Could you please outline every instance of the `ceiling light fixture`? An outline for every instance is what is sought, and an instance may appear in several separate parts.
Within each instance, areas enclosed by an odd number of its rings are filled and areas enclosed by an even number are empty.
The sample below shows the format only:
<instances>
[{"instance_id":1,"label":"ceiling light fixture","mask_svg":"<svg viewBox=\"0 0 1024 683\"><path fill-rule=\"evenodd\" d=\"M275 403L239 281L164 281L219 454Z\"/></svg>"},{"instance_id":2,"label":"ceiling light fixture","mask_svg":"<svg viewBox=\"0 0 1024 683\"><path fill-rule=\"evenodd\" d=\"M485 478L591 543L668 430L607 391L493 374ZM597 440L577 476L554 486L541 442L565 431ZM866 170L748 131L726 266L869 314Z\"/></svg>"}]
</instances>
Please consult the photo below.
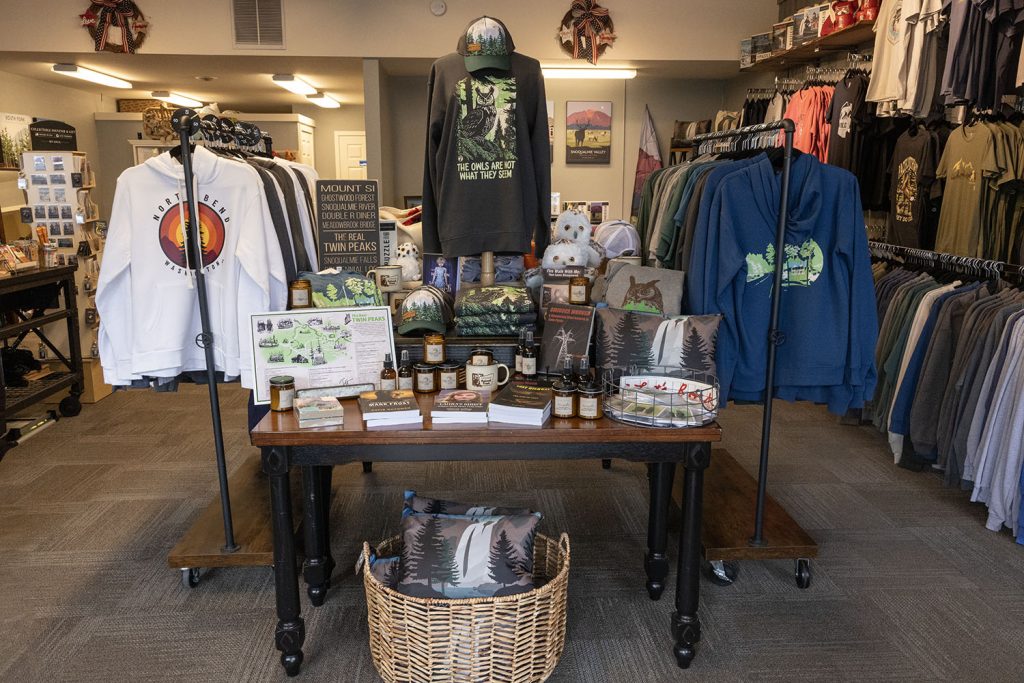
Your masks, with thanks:
<instances>
[{"instance_id":1,"label":"ceiling light fixture","mask_svg":"<svg viewBox=\"0 0 1024 683\"><path fill-rule=\"evenodd\" d=\"M626 68L546 68L542 69L544 77L548 79L634 79L637 75L637 70Z\"/></svg>"},{"instance_id":2,"label":"ceiling light fixture","mask_svg":"<svg viewBox=\"0 0 1024 683\"><path fill-rule=\"evenodd\" d=\"M67 64L59 63L52 66L53 72L110 87L124 89L129 89L134 86L131 82L106 74L72 64Z\"/></svg>"},{"instance_id":3,"label":"ceiling light fixture","mask_svg":"<svg viewBox=\"0 0 1024 683\"><path fill-rule=\"evenodd\" d=\"M299 78L291 74L276 74L272 77L275 84L295 94L307 96L317 94L316 88Z\"/></svg>"},{"instance_id":4,"label":"ceiling light fixture","mask_svg":"<svg viewBox=\"0 0 1024 683\"><path fill-rule=\"evenodd\" d=\"M312 103L320 107L333 109L340 108L341 105L339 101L324 93L317 93L306 97Z\"/></svg>"},{"instance_id":5,"label":"ceiling light fixture","mask_svg":"<svg viewBox=\"0 0 1024 683\"><path fill-rule=\"evenodd\" d=\"M150 94L153 98L178 106L183 107L196 108L204 106L203 102L192 98L168 91L154 91Z\"/></svg>"}]
</instances>

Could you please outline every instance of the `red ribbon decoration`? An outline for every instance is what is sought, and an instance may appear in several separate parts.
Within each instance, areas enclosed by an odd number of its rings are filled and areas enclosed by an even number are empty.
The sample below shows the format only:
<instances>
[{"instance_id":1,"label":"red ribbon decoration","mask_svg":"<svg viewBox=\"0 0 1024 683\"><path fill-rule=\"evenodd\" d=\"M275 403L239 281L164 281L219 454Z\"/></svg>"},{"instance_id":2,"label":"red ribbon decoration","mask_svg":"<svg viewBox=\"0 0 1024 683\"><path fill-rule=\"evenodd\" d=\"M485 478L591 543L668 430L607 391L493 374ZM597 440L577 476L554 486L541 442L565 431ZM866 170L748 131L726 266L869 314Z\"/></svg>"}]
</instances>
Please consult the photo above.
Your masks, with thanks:
<instances>
[{"instance_id":1,"label":"red ribbon decoration","mask_svg":"<svg viewBox=\"0 0 1024 683\"><path fill-rule=\"evenodd\" d=\"M125 53L134 52L134 41L130 29L130 21L136 12L133 3L125 0L93 0L94 4L101 7L98 28L100 32L98 37L97 50L102 52L106 47L108 32L111 27L116 26L121 29L122 37L122 48Z\"/></svg>"},{"instance_id":2,"label":"red ribbon decoration","mask_svg":"<svg viewBox=\"0 0 1024 683\"><path fill-rule=\"evenodd\" d=\"M581 58L583 38L590 46L591 54L588 61L595 65L599 56L599 47L597 36L608 26L610 14L608 9L598 5L592 0L574 0L571 6L573 37L573 58Z\"/></svg>"}]
</instances>

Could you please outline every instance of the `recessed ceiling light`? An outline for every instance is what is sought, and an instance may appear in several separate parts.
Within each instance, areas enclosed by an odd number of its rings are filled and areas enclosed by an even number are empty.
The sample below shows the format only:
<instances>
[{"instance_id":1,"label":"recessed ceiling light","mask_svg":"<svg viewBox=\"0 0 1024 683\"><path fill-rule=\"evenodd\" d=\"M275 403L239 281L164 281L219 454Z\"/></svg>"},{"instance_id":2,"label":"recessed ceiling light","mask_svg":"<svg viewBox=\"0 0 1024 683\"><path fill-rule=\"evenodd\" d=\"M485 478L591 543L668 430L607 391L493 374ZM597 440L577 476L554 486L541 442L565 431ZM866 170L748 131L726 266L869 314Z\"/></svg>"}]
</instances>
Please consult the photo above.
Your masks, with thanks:
<instances>
[{"instance_id":1,"label":"recessed ceiling light","mask_svg":"<svg viewBox=\"0 0 1024 683\"><path fill-rule=\"evenodd\" d=\"M187 107L192 108L201 107L205 104L201 101L168 91L154 91L150 94L153 98L182 107Z\"/></svg>"},{"instance_id":2,"label":"recessed ceiling light","mask_svg":"<svg viewBox=\"0 0 1024 683\"><path fill-rule=\"evenodd\" d=\"M204 75L194 76L195 79L201 81L206 82L210 82L215 80L219 77L214 76Z\"/></svg>"},{"instance_id":3,"label":"recessed ceiling light","mask_svg":"<svg viewBox=\"0 0 1024 683\"><path fill-rule=\"evenodd\" d=\"M317 90L312 86L301 79L291 74L274 74L273 79L274 83L287 90L295 94L308 96L317 94Z\"/></svg>"},{"instance_id":4,"label":"recessed ceiling light","mask_svg":"<svg viewBox=\"0 0 1024 683\"><path fill-rule=\"evenodd\" d=\"M323 108L338 108L341 106L339 102L331 96L324 93L319 93L312 95L306 97L312 103Z\"/></svg>"},{"instance_id":5,"label":"recessed ceiling light","mask_svg":"<svg viewBox=\"0 0 1024 683\"><path fill-rule=\"evenodd\" d=\"M616 68L542 68L544 78L557 79L631 79L637 77L637 70L624 68L620 69Z\"/></svg>"},{"instance_id":6,"label":"recessed ceiling light","mask_svg":"<svg viewBox=\"0 0 1024 683\"><path fill-rule=\"evenodd\" d=\"M124 89L129 89L134 86L131 82L106 74L72 64L55 64L51 67L53 72L110 87Z\"/></svg>"}]
</instances>

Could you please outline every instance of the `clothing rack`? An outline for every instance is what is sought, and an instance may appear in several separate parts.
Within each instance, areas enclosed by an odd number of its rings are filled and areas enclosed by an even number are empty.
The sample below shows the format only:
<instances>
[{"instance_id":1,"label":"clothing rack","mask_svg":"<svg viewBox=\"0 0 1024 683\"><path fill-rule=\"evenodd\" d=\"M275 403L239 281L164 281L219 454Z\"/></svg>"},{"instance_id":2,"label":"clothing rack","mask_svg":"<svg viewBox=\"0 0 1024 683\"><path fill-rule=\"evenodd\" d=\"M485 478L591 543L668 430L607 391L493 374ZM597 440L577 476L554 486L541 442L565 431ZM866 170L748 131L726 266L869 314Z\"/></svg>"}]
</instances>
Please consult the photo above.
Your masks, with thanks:
<instances>
[{"instance_id":1,"label":"clothing rack","mask_svg":"<svg viewBox=\"0 0 1024 683\"><path fill-rule=\"evenodd\" d=\"M194 276L200 310L201 332L194 342L204 350L207 369L207 384L210 402L217 470L218 474L225 541L222 551L232 553L240 549L235 541L228 485L228 481L214 353L215 340L211 330L209 303L205 278L202 266L201 231L195 229L195 217L200 216L196 202L192 162L193 146L190 141L191 137L200 131L201 121L194 110L183 108L174 112L171 121L180 138L180 159L183 169L189 220L184 222L185 238L190 264L196 264Z\"/></svg>"},{"instance_id":2,"label":"clothing rack","mask_svg":"<svg viewBox=\"0 0 1024 683\"><path fill-rule=\"evenodd\" d=\"M784 258L776 257L770 303L770 318L768 336L767 363L765 377L765 392L755 514L754 533L749 542L752 547L765 546L764 529L764 515L767 490L767 475L771 433L777 347L785 342L785 335L778 329L782 289L783 264ZM795 125L789 118L783 120L726 131L695 136L697 144L709 141L749 137L775 131L783 131L784 137L781 183L781 193L776 231L775 254L785 254L785 233L788 210L788 197Z\"/></svg>"},{"instance_id":3,"label":"clothing rack","mask_svg":"<svg viewBox=\"0 0 1024 683\"><path fill-rule=\"evenodd\" d=\"M944 253L869 240L869 247L873 255L880 257L897 258L907 263L920 265L929 268L937 268L948 272L992 279L1000 279L1008 275L1024 281L1024 266L993 260Z\"/></svg>"}]
</instances>

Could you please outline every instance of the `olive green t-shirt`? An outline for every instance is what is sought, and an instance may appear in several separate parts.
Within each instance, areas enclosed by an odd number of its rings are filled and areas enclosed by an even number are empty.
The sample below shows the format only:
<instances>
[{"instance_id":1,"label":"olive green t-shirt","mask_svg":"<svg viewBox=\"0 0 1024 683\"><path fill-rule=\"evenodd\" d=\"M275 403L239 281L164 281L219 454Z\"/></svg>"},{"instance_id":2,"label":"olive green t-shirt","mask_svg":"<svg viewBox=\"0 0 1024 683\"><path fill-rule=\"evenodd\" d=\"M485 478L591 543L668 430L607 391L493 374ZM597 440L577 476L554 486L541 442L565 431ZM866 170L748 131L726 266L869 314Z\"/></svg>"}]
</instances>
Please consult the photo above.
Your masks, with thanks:
<instances>
[{"instance_id":1,"label":"olive green t-shirt","mask_svg":"<svg viewBox=\"0 0 1024 683\"><path fill-rule=\"evenodd\" d=\"M936 240L935 251L968 256L981 256L979 249L981 244L980 235L985 207L985 198L989 180L1002 174L996 162L994 134L982 124L957 128L950 136L936 172L937 177L946 179L945 191Z\"/></svg>"}]
</instances>

